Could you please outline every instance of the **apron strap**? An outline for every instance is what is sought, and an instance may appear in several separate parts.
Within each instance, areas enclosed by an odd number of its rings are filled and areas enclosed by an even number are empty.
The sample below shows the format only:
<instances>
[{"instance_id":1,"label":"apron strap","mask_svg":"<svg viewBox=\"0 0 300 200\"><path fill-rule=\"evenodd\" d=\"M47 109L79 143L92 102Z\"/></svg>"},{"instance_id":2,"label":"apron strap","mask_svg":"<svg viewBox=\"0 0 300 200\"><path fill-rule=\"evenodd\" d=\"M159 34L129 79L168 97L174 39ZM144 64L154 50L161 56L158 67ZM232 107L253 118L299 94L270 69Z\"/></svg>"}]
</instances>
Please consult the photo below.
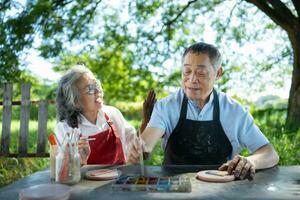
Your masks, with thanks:
<instances>
[{"instance_id":1,"label":"apron strap","mask_svg":"<svg viewBox=\"0 0 300 200\"><path fill-rule=\"evenodd\" d=\"M103 112L106 120L109 126L112 130L114 135L118 138L120 137L118 132L113 122L108 116L105 112Z\"/></svg>"},{"instance_id":2,"label":"apron strap","mask_svg":"<svg viewBox=\"0 0 300 200\"><path fill-rule=\"evenodd\" d=\"M185 94L186 93L182 93L184 94L181 107L180 116L176 126L173 131L173 132L179 130L183 123L186 118L187 110L187 106L188 100Z\"/></svg>"},{"instance_id":3,"label":"apron strap","mask_svg":"<svg viewBox=\"0 0 300 200\"><path fill-rule=\"evenodd\" d=\"M111 126L113 123L105 112L103 112L104 114L104 116L109 126Z\"/></svg>"},{"instance_id":4,"label":"apron strap","mask_svg":"<svg viewBox=\"0 0 300 200\"><path fill-rule=\"evenodd\" d=\"M188 100L186 95L184 92L184 95L181 107L180 118L179 120L183 120L186 119L187 111Z\"/></svg>"},{"instance_id":5,"label":"apron strap","mask_svg":"<svg viewBox=\"0 0 300 200\"><path fill-rule=\"evenodd\" d=\"M215 89L213 87L213 93L214 97L213 102L214 107L213 108L213 120L216 121L220 121L220 114L219 101L217 93Z\"/></svg>"}]
</instances>

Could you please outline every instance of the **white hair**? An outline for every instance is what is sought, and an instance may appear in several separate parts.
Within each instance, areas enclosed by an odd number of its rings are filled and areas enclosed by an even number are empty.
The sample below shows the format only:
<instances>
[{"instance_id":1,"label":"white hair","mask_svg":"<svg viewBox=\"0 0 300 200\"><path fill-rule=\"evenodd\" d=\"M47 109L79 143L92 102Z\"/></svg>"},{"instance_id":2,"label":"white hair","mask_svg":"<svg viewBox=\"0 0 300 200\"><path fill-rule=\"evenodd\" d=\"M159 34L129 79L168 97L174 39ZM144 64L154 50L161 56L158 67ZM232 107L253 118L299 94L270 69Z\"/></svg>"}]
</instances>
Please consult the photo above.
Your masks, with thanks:
<instances>
[{"instance_id":1,"label":"white hair","mask_svg":"<svg viewBox=\"0 0 300 200\"><path fill-rule=\"evenodd\" d=\"M73 128L78 126L78 117L81 110L80 105L80 94L76 85L77 81L85 74L89 74L88 75L96 80L95 76L93 74L88 68L83 65L75 65L62 76L58 84L56 100L57 108L57 119L60 121L66 120L67 123L70 127L74 127Z\"/></svg>"}]
</instances>

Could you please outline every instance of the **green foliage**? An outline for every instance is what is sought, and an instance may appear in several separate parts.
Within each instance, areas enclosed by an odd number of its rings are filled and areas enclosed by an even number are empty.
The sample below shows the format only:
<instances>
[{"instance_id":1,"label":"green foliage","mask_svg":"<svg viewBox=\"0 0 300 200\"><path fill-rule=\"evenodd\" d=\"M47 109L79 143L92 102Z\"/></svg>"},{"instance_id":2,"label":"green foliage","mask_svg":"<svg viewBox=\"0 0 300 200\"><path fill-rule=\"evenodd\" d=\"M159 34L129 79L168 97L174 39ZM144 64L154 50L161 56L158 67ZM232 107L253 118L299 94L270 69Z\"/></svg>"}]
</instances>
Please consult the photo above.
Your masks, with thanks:
<instances>
[{"instance_id":1,"label":"green foliage","mask_svg":"<svg viewBox=\"0 0 300 200\"><path fill-rule=\"evenodd\" d=\"M185 2L178 0L174 1L152 0L121 1L119 7L115 6L109 1L93 0L71 1L54 1L50 0L20 1L14 0L9 3L5 1L0 3L0 56L0 82L19 81L22 74L22 69L26 63L21 61L28 50L34 46L46 58L60 59L59 70L63 72L66 64L74 64L76 60L86 62L98 78L102 80L105 91L110 91L106 97L106 102L112 103L118 100L138 101L151 87L159 90L171 81L171 85L178 83L167 79L178 76L177 71L182 52L189 45L194 42L211 40L211 38L206 36L207 27L212 27L213 38L210 42L221 48L225 60L224 65L225 73L218 86L224 91L242 81L245 87L257 91L265 90L267 84L279 88L286 84L286 80L291 78L292 74L293 49L288 41L290 37L277 25L278 21L270 18L258 9L252 1L210 1L206 0ZM285 12L296 14L297 5L290 1L278 1L270 3L261 3L270 8L274 6L274 12L279 12L276 3L282 3L287 6ZM276 43L272 42L273 50L267 53L265 48L253 48L252 44L260 44L274 35L276 35ZM264 77L268 72L272 74L271 82ZM249 47L251 51L241 52L241 47ZM290 15L286 21L296 21ZM174 71L174 76L167 76ZM295 35L292 30L289 35Z\"/></svg>"},{"instance_id":2,"label":"green foliage","mask_svg":"<svg viewBox=\"0 0 300 200\"><path fill-rule=\"evenodd\" d=\"M71 41L75 39L80 40L89 38L89 28L90 24L93 20L96 8L101 1L90 0L76 1L58 1L46 0L28 1L21 3L18 1L14 0L12 1L5 1L0 3L0 47L1 45L0 52L1 57L0 62L0 83L11 81L16 81L20 80L21 69L19 65L24 63L20 60L25 50L32 47L36 36L40 36L42 40L38 47L43 57L56 57L62 49L67 41Z\"/></svg>"},{"instance_id":3,"label":"green foliage","mask_svg":"<svg viewBox=\"0 0 300 200\"><path fill-rule=\"evenodd\" d=\"M100 71L97 76L103 80L104 86L107 90L111 89L114 96L107 96L106 102L115 102L115 96L121 96L121 100L135 101L140 99L131 94L139 91L138 89L131 93L126 93L134 88L147 89L154 87L160 90L160 86L151 82L155 80L167 85L168 81L167 73L176 71L180 66L175 66L185 47L197 41L207 41L210 37L205 36L207 27L212 27L213 38L210 42L215 44L223 50L225 59L224 68L226 73L220 81L220 88L226 90L237 83L228 81L238 73L246 87L254 85L255 90L264 90L267 83L276 87L282 87L287 79L291 79L292 73L293 50L289 41L290 37L277 25L278 21L270 18L258 9L252 1L222 1L218 0L186 1L141 0L120 2L121 6L112 6L111 1L92 0L70 1L57 1L47 0L25 1L12 0L0 2L0 56L0 82L14 82L19 81L26 63L23 58L29 49L33 47L39 50L42 56L46 58L59 58L64 60L67 55L72 57L72 54L87 54L95 60L89 66L96 72ZM273 1L269 3L261 3L274 12L278 12L279 7L287 13L291 12L294 16L287 15L287 21L293 22L296 17L297 4L292 1ZM267 52L266 48L259 48L254 50L252 44L262 43L273 35L278 35L275 44L264 46L273 47L272 51ZM272 73L272 83L267 82L262 72ZM105 72L109 66L116 69L118 75ZM166 61L171 61L174 66L171 70L166 68ZM296 35L297 29L290 28L289 35ZM241 52L241 47L248 47L252 50L249 52ZM149 71L154 72L154 76L150 78ZM110 85L110 80L114 81L115 85ZM273 6L281 3L286 6ZM126 77L131 76L132 80L128 81ZM239 66L238 71L233 66ZM62 60L60 67L65 64ZM120 86L126 87L121 91ZM251 51L256 53L251 55ZM68 50L72 51L71 55Z\"/></svg>"},{"instance_id":4,"label":"green foliage","mask_svg":"<svg viewBox=\"0 0 300 200\"><path fill-rule=\"evenodd\" d=\"M282 104L276 104L276 101L273 107L267 107L259 109L252 109L252 114L255 120L255 122L261 130L269 140L274 147L278 153L280 158L279 165L296 165L300 164L300 128L298 131L294 132L289 131L285 126L285 121L287 113L286 109L282 108Z\"/></svg>"},{"instance_id":5,"label":"green foliage","mask_svg":"<svg viewBox=\"0 0 300 200\"><path fill-rule=\"evenodd\" d=\"M30 98L32 101L47 100L54 100L56 95L56 91L57 85L56 83L52 84L46 83L39 80L25 73L21 73L21 81L16 83L12 82L13 86L12 101L21 101L21 84L24 83L31 83ZM13 106L12 110L16 110L12 113L12 118L15 119L19 119L20 115L20 107L18 106ZM31 105L31 116L33 116L32 120L33 119L38 116L37 115L37 105ZM3 84L0 84L0 96L1 102L3 100L4 86ZM49 105L50 109L49 110L50 113L49 116L53 116L53 111L56 110L52 107L54 106ZM2 114L2 107L0 107L0 114Z\"/></svg>"},{"instance_id":6,"label":"green foliage","mask_svg":"<svg viewBox=\"0 0 300 200\"><path fill-rule=\"evenodd\" d=\"M54 100L56 97L56 93L57 85L56 83L52 84L45 83L39 82L37 83L32 85L31 92L31 99L34 100Z\"/></svg>"},{"instance_id":7,"label":"green foliage","mask_svg":"<svg viewBox=\"0 0 300 200\"><path fill-rule=\"evenodd\" d=\"M35 172L43 169L47 167L48 165L49 159L47 158L2 158L1 156L0 161L0 187L4 186L18 179L20 179Z\"/></svg>"},{"instance_id":8,"label":"green foliage","mask_svg":"<svg viewBox=\"0 0 300 200\"><path fill-rule=\"evenodd\" d=\"M136 120L140 122L142 121L142 102L125 102L120 101L113 104L123 113L124 113L127 120L132 120L136 121Z\"/></svg>"},{"instance_id":9,"label":"green foliage","mask_svg":"<svg viewBox=\"0 0 300 200\"><path fill-rule=\"evenodd\" d=\"M170 75L166 78L165 83L167 85L173 87L171 86L176 87L180 87L181 85L181 69L180 71L179 69L175 71Z\"/></svg>"},{"instance_id":10,"label":"green foliage","mask_svg":"<svg viewBox=\"0 0 300 200\"><path fill-rule=\"evenodd\" d=\"M104 99L107 104L111 104L120 101L141 101L146 96L148 91L153 87L158 92L162 90L163 85L156 81L150 71L141 67L133 67L133 52L124 45L112 41L110 50L108 49L99 49L95 52L86 53L79 56L75 55L68 55L64 56L60 64L55 69L60 71L64 71L78 63L85 63L91 70L94 74L101 82L104 92Z\"/></svg>"},{"instance_id":11,"label":"green foliage","mask_svg":"<svg viewBox=\"0 0 300 200\"><path fill-rule=\"evenodd\" d=\"M278 133L278 132L272 135L269 131L266 135L270 137L270 140L274 147L277 151L279 155L280 159L279 165L299 165L300 163L300 147L299 149L300 143L300 129L295 133L291 133L287 131L282 131L284 132Z\"/></svg>"}]
</instances>

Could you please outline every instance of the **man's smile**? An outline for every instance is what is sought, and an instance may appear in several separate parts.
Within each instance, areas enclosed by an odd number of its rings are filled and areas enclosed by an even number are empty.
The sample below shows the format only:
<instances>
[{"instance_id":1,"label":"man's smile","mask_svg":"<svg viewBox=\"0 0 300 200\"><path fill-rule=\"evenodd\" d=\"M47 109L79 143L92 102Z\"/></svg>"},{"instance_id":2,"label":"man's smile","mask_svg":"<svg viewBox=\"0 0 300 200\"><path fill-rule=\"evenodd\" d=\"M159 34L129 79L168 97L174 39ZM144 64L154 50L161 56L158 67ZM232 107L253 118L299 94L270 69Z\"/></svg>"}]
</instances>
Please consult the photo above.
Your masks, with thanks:
<instances>
[{"instance_id":1,"label":"man's smile","mask_svg":"<svg viewBox=\"0 0 300 200\"><path fill-rule=\"evenodd\" d=\"M190 87L186 87L187 89L192 91L196 91L200 90L200 88Z\"/></svg>"}]
</instances>

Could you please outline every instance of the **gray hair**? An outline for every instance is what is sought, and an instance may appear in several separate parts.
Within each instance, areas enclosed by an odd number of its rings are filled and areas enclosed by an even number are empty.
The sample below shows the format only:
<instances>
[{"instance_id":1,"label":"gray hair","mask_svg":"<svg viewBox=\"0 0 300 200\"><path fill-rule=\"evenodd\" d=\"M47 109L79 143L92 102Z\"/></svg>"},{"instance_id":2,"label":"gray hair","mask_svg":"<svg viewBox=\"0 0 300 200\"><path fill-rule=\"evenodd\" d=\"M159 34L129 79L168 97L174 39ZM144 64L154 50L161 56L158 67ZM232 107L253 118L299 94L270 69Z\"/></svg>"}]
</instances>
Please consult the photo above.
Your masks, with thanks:
<instances>
[{"instance_id":1,"label":"gray hair","mask_svg":"<svg viewBox=\"0 0 300 200\"><path fill-rule=\"evenodd\" d=\"M80 113L81 110L80 105L81 105L80 100L80 94L76 85L77 81L85 74L89 74L92 77L94 77L93 73L87 68L83 65L75 65L62 76L58 84L56 100L57 108L57 119L60 121L66 120L67 124L71 127L73 128L78 126L78 117Z\"/></svg>"},{"instance_id":2,"label":"gray hair","mask_svg":"<svg viewBox=\"0 0 300 200\"><path fill-rule=\"evenodd\" d=\"M222 62L222 58L221 54L218 49L214 46L213 45L201 42L200 42L192 45L185 50L183 54L182 59L183 60L186 55L190 52L192 53L196 53L200 54L201 53L206 54L209 56L211 64L212 64L215 70L217 70L219 66L220 66Z\"/></svg>"}]
</instances>

